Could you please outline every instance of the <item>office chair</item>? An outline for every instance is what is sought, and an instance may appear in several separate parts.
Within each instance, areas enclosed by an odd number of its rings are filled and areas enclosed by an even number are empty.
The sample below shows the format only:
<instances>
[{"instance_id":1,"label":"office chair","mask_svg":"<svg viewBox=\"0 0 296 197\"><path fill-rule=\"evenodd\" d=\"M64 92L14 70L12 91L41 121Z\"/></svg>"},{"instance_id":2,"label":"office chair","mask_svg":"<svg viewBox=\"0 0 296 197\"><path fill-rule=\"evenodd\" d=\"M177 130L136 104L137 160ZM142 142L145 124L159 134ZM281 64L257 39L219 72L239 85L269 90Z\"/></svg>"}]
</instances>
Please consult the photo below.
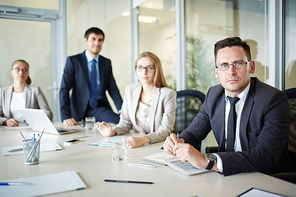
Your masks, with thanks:
<instances>
[{"instance_id":1,"label":"office chair","mask_svg":"<svg viewBox=\"0 0 296 197\"><path fill-rule=\"evenodd\" d=\"M295 123L296 119L296 88L292 88L284 91L287 95L290 101L291 116L291 130L289 138L289 145L288 143L289 151L289 156L292 164L294 168L294 172L277 173L271 174L270 175L276 178L277 178L296 184L296 153L290 150L290 146L292 146L296 147L296 144L291 144L294 143L295 143L296 137ZM292 125L293 123L294 125L293 127Z\"/></svg>"},{"instance_id":2,"label":"office chair","mask_svg":"<svg viewBox=\"0 0 296 197\"><path fill-rule=\"evenodd\" d=\"M283 91L287 94L289 100L290 99L296 99L296 88L293 88L289 89Z\"/></svg>"},{"instance_id":3,"label":"office chair","mask_svg":"<svg viewBox=\"0 0 296 197\"><path fill-rule=\"evenodd\" d=\"M201 92L197 90L182 90L177 92L177 101L176 120L177 132L180 133L187 128L194 118L199 111L205 99L205 95ZM195 147L199 150L200 150L200 147Z\"/></svg>"}]
</instances>

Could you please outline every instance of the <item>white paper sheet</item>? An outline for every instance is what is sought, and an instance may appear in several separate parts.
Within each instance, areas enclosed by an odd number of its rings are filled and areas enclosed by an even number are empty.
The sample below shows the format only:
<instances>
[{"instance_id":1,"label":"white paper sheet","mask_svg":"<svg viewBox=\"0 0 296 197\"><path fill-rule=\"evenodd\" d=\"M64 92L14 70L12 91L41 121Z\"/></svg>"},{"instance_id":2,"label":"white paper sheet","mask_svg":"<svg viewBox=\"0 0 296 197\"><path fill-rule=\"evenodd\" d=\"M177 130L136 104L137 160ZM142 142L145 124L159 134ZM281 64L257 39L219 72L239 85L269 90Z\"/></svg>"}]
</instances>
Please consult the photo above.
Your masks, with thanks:
<instances>
[{"instance_id":1,"label":"white paper sheet","mask_svg":"<svg viewBox=\"0 0 296 197\"><path fill-rule=\"evenodd\" d=\"M125 136L111 136L113 137L108 137L93 143L91 143L88 145L94 146L107 147L111 147L111 140L121 140L127 137Z\"/></svg>"},{"instance_id":2,"label":"white paper sheet","mask_svg":"<svg viewBox=\"0 0 296 197\"><path fill-rule=\"evenodd\" d=\"M27 196L35 196L46 195L70 191L82 189L86 189L86 186L79 176L75 171L69 171L65 172L42 176L24 178L11 180L0 180L2 182L27 182L32 183L32 185L22 186L0 186L0 191L1 197L6 197L16 196L20 197Z\"/></svg>"},{"instance_id":3,"label":"white paper sheet","mask_svg":"<svg viewBox=\"0 0 296 197\"><path fill-rule=\"evenodd\" d=\"M31 127L29 126L24 123L19 123L19 126L12 127L4 126L0 126L2 128L7 129L18 130L23 129L27 129Z\"/></svg>"},{"instance_id":4,"label":"white paper sheet","mask_svg":"<svg viewBox=\"0 0 296 197\"><path fill-rule=\"evenodd\" d=\"M55 151L62 150L61 146L57 143L56 142L48 143L42 143L41 141L40 152ZM19 149L23 147L21 146L14 146L10 147L3 147L2 150L2 155L5 156L16 155L23 154L23 150L12 152L8 152L11 150Z\"/></svg>"}]
</instances>

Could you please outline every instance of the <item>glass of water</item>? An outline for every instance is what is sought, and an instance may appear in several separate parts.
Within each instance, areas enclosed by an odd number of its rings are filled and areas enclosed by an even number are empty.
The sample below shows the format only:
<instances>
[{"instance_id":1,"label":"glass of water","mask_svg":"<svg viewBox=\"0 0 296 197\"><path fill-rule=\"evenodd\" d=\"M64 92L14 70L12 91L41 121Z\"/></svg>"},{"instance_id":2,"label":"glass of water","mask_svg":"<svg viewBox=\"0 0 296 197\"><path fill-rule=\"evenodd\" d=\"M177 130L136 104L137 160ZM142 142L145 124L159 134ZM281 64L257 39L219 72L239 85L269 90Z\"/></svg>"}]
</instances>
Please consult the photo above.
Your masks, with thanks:
<instances>
[{"instance_id":1,"label":"glass of water","mask_svg":"<svg viewBox=\"0 0 296 197\"><path fill-rule=\"evenodd\" d=\"M111 150L112 160L115 161L122 161L126 159L126 139L115 139L111 140Z\"/></svg>"},{"instance_id":2,"label":"glass of water","mask_svg":"<svg viewBox=\"0 0 296 197\"><path fill-rule=\"evenodd\" d=\"M85 120L85 126L86 130L92 130L93 128L93 124L94 126L96 119L95 121L95 117L86 117Z\"/></svg>"}]
</instances>

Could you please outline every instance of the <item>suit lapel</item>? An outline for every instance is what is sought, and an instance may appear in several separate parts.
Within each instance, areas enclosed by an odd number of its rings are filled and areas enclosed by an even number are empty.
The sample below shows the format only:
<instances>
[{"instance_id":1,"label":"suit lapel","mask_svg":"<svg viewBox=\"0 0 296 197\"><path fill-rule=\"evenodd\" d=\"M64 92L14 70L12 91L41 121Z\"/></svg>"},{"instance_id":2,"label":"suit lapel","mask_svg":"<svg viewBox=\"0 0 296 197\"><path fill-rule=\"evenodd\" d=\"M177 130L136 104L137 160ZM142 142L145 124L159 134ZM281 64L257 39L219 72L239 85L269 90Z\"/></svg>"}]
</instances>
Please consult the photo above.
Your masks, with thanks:
<instances>
[{"instance_id":1,"label":"suit lapel","mask_svg":"<svg viewBox=\"0 0 296 197\"><path fill-rule=\"evenodd\" d=\"M152 101L149 118L150 122L150 132L152 133L154 130L155 119L155 115L157 111L156 109L157 109L159 101L159 99L161 92L161 88L154 87L153 92L153 96ZM153 112L155 113L152 113Z\"/></svg>"},{"instance_id":2,"label":"suit lapel","mask_svg":"<svg viewBox=\"0 0 296 197\"><path fill-rule=\"evenodd\" d=\"M7 90L5 94L6 94L7 102L4 102L5 104L6 114L10 114L10 117L11 115L10 111L11 113L10 106L12 97L13 89L13 85L11 85Z\"/></svg>"},{"instance_id":3,"label":"suit lapel","mask_svg":"<svg viewBox=\"0 0 296 197\"><path fill-rule=\"evenodd\" d=\"M86 80L85 80L88 86L89 90L90 93L91 87L89 76L88 65L87 59L85 55L85 52L83 52L80 57L81 58L80 63L81 61L82 69L81 67L84 76Z\"/></svg>"},{"instance_id":4,"label":"suit lapel","mask_svg":"<svg viewBox=\"0 0 296 197\"><path fill-rule=\"evenodd\" d=\"M218 145L219 143L218 151L225 151L225 93L224 93L219 97L217 97L216 102L216 109L218 116L215 116L220 118L216 118L217 125L221 125L221 133L217 134L218 137L219 135L218 141L219 139Z\"/></svg>"},{"instance_id":5,"label":"suit lapel","mask_svg":"<svg viewBox=\"0 0 296 197\"><path fill-rule=\"evenodd\" d=\"M242 151L246 151L248 149L249 145L247 136L247 124L249 120L249 116L253 107L254 102L255 86L255 85L252 79L250 81L250 89L246 99L245 102L242 112L241 116L240 133L240 138Z\"/></svg>"},{"instance_id":6,"label":"suit lapel","mask_svg":"<svg viewBox=\"0 0 296 197\"><path fill-rule=\"evenodd\" d=\"M30 104L32 97L32 91L29 85L26 85L25 93L26 95L26 106L25 104L26 108L30 108Z\"/></svg>"},{"instance_id":7,"label":"suit lapel","mask_svg":"<svg viewBox=\"0 0 296 197\"><path fill-rule=\"evenodd\" d=\"M136 117L135 119L137 107L140 100L140 96L142 88L142 85L141 85L139 86L138 86L132 94L133 95L131 108L132 120L132 122L136 123ZM136 124L133 126L137 126ZM139 130L138 127L137 130Z\"/></svg>"}]
</instances>

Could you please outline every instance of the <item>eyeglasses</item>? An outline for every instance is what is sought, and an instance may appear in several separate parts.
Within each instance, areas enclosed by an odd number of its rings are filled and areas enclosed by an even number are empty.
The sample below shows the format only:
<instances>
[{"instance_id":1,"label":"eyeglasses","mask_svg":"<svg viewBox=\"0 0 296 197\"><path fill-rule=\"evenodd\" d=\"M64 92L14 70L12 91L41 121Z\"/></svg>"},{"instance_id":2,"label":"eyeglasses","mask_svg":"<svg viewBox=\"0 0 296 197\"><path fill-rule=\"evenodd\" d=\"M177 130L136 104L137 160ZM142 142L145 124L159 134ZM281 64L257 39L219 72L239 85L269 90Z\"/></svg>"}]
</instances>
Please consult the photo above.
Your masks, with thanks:
<instances>
[{"instance_id":1,"label":"eyeglasses","mask_svg":"<svg viewBox=\"0 0 296 197\"><path fill-rule=\"evenodd\" d=\"M17 72L21 71L25 73L26 71L27 73L29 69L25 69L13 68L16 72Z\"/></svg>"},{"instance_id":2,"label":"eyeglasses","mask_svg":"<svg viewBox=\"0 0 296 197\"><path fill-rule=\"evenodd\" d=\"M246 65L250 63L252 61L247 62L243 61L238 61L240 62L236 62L232 64L223 63L216 66L215 67L220 71L224 71L229 69L229 68L231 64L234 68L239 69L246 67Z\"/></svg>"},{"instance_id":3,"label":"eyeglasses","mask_svg":"<svg viewBox=\"0 0 296 197\"><path fill-rule=\"evenodd\" d=\"M145 67L141 66L136 66L136 68L138 72L143 72L141 71L145 70L149 73L152 73L154 71L155 67L153 66L149 66Z\"/></svg>"}]
</instances>

